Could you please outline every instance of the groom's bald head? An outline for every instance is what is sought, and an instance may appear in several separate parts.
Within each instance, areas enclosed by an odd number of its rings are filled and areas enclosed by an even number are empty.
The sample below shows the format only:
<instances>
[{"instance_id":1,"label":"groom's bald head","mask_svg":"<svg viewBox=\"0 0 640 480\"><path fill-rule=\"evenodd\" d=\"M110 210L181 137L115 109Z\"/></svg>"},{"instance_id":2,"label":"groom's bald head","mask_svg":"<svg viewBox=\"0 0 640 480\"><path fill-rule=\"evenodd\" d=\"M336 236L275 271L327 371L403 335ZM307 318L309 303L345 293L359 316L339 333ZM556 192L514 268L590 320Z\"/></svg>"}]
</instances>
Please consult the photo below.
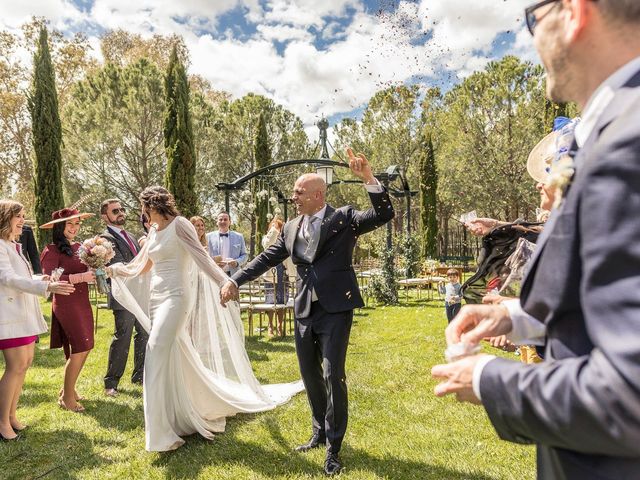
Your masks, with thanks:
<instances>
[{"instance_id":1,"label":"groom's bald head","mask_svg":"<svg viewBox=\"0 0 640 480\"><path fill-rule=\"evenodd\" d=\"M296 206L298 214L312 215L323 208L325 204L327 185L320 175L313 173L308 173L300 176L295 183L292 198Z\"/></svg>"}]
</instances>

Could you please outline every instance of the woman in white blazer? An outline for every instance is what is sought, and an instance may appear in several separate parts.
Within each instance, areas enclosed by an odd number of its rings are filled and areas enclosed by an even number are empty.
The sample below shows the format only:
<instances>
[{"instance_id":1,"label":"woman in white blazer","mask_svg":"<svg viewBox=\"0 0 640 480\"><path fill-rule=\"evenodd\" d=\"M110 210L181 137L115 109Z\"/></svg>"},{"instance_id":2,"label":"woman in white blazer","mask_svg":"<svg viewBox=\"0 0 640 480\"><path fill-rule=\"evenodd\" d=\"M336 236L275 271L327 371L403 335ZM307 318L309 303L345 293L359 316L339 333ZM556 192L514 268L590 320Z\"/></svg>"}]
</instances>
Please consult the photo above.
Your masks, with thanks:
<instances>
[{"instance_id":1,"label":"woman in white blazer","mask_svg":"<svg viewBox=\"0 0 640 480\"><path fill-rule=\"evenodd\" d=\"M9 200L0 200L0 345L5 361L5 370L0 380L0 439L5 440L15 440L25 427L16 417L17 405L26 373L33 360L36 337L47 330L37 296L45 296L50 292L68 296L75 288L66 282L49 282L47 277L33 278L30 264L22 254L20 245L15 241L21 234L25 219L24 208L20 203Z\"/></svg>"}]
</instances>

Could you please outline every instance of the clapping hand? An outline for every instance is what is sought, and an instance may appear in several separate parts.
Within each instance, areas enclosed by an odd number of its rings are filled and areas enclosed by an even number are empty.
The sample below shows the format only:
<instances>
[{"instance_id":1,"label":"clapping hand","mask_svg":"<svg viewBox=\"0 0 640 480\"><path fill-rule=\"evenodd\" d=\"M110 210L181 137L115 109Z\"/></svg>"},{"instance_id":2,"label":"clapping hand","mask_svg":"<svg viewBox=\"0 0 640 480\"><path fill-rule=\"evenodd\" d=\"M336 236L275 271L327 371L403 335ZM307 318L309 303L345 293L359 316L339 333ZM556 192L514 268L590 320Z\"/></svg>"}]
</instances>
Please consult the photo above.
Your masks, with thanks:
<instances>
[{"instance_id":1,"label":"clapping hand","mask_svg":"<svg viewBox=\"0 0 640 480\"><path fill-rule=\"evenodd\" d=\"M363 153L358 153L356 156L351 148L347 148L346 153L349 159L349 166L353 174L364 181L367 184L372 185L377 183L372 172L371 166Z\"/></svg>"},{"instance_id":2,"label":"clapping hand","mask_svg":"<svg viewBox=\"0 0 640 480\"><path fill-rule=\"evenodd\" d=\"M47 291L59 295L69 295L75 291L75 286L65 281L58 281L56 282L50 282L47 287Z\"/></svg>"},{"instance_id":3,"label":"clapping hand","mask_svg":"<svg viewBox=\"0 0 640 480\"><path fill-rule=\"evenodd\" d=\"M445 333L448 344L466 343L476 346L483 338L500 336L511 332L512 324L508 310L503 305L469 305L463 307L460 312L446 329ZM448 364L437 365L432 368L432 376L443 381L436 386L434 391L437 396L444 396L450 394L455 394L458 400L479 404L480 401L475 394L472 386L473 372L479 360L483 358L483 355L473 355Z\"/></svg>"},{"instance_id":4,"label":"clapping hand","mask_svg":"<svg viewBox=\"0 0 640 480\"><path fill-rule=\"evenodd\" d=\"M222 288L220 293L221 301L222 306L226 306L229 301L237 299L239 293L238 288L234 282L228 281Z\"/></svg>"},{"instance_id":5,"label":"clapping hand","mask_svg":"<svg viewBox=\"0 0 640 480\"><path fill-rule=\"evenodd\" d=\"M450 394L455 394L458 401L465 401L476 404L481 403L473 391L472 383L473 375L473 371L478 361L484 355L472 355L448 364L435 365L432 369L432 377L443 380L434 389L435 396L444 396Z\"/></svg>"},{"instance_id":6,"label":"clapping hand","mask_svg":"<svg viewBox=\"0 0 640 480\"><path fill-rule=\"evenodd\" d=\"M446 329L445 333L447 344L453 344L462 342L474 345L479 344L482 339L507 334L512 330L512 324L508 310L502 305L466 305L449 325Z\"/></svg>"}]
</instances>

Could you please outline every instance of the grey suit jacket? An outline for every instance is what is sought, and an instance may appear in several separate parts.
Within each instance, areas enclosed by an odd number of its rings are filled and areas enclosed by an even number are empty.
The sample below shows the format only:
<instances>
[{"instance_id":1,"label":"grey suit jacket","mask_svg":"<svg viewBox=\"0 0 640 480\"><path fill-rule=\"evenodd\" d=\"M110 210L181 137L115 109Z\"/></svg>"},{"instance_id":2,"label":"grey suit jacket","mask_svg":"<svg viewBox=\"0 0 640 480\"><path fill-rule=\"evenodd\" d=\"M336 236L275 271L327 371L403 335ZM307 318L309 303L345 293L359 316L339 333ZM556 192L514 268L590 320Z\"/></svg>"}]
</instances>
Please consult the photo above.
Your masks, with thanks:
<instances>
[{"instance_id":1,"label":"grey suit jacket","mask_svg":"<svg viewBox=\"0 0 640 480\"><path fill-rule=\"evenodd\" d=\"M394 212L388 194L386 190L381 193L369 193L373 207L365 211L358 211L350 206L335 209L328 205L321 227L318 245L314 260L310 262L296 255L294 245L302 224L303 216L298 217L286 223L276 243L260 254L242 270L231 277L240 285L258 277L269 269L278 265L290 256L297 269L295 308L296 318L303 311L308 293L315 289L319 302L327 312L334 313L352 310L364 305L358 286L356 277L352 264L353 251L358 237L383 225L394 217Z\"/></svg>"},{"instance_id":2,"label":"grey suit jacket","mask_svg":"<svg viewBox=\"0 0 640 480\"><path fill-rule=\"evenodd\" d=\"M538 477L548 479L613 479L640 478L640 75L639 71L617 94L599 119L596 127L576 158L577 172L561 206L552 216L539 240L529 273L523 284L521 302L525 311L547 325L546 362L534 366L500 359L489 362L481 374L480 387L483 404L500 437L513 442L538 444Z\"/></svg>"}]
</instances>

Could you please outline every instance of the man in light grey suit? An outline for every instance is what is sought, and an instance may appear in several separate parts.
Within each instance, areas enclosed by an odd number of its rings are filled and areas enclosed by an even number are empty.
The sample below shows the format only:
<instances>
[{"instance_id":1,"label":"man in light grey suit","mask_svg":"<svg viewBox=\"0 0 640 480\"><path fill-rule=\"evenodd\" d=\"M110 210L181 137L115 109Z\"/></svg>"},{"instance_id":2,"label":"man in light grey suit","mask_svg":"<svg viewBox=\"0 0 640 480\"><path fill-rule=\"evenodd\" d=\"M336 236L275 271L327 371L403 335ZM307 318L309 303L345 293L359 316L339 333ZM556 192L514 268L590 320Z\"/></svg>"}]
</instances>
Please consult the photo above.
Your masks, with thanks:
<instances>
[{"instance_id":1,"label":"man in light grey suit","mask_svg":"<svg viewBox=\"0 0 640 480\"><path fill-rule=\"evenodd\" d=\"M245 242L243 237L240 233L230 230L231 223L231 219L228 212L220 212L217 217L217 222L218 230L207 234L207 241L209 253L223 269L230 276L236 273L246 262L248 257L246 251Z\"/></svg>"},{"instance_id":2,"label":"man in light grey suit","mask_svg":"<svg viewBox=\"0 0 640 480\"><path fill-rule=\"evenodd\" d=\"M459 399L482 404L500 437L511 442L537 444L539 479L619 479L640 478L640 220L640 18L639 0L546 0L527 9L527 22L547 73L547 94L555 101L576 101L584 112L571 149L576 171L561 203L546 224L522 287L521 299L494 306L466 306L446 330L447 342L478 344L482 338L506 334L512 340L545 345L545 363L529 365L485 355L469 356L451 364L434 366L432 374L443 381L436 388L436 395L456 394Z\"/></svg>"}]
</instances>

